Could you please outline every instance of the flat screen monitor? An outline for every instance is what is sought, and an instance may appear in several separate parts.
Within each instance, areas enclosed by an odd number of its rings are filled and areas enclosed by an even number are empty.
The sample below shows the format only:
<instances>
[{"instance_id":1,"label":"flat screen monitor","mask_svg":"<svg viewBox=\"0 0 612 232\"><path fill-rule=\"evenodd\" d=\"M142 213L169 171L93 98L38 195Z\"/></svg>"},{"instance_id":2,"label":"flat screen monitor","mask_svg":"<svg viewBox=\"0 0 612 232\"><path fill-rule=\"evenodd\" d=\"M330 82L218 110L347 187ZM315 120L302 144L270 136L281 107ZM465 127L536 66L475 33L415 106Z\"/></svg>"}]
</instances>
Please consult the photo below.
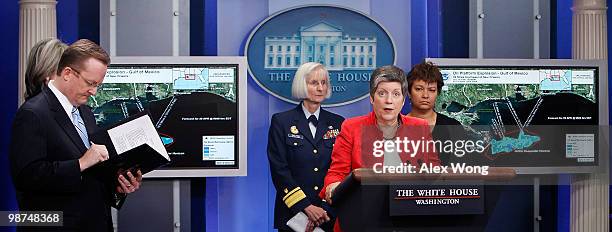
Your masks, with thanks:
<instances>
[{"instance_id":1,"label":"flat screen monitor","mask_svg":"<svg viewBox=\"0 0 612 232\"><path fill-rule=\"evenodd\" d=\"M435 111L455 119L461 123L470 136L483 140L485 145L485 151L467 159L479 164L501 167L513 167L521 174L578 173L587 173L597 171L601 163L605 164L608 157L608 100L607 67L605 61L591 60L552 60L542 59L528 60L506 59L442 59L427 59L440 67L444 84L436 100Z\"/></svg>"},{"instance_id":2,"label":"flat screen monitor","mask_svg":"<svg viewBox=\"0 0 612 232\"><path fill-rule=\"evenodd\" d=\"M145 177L196 177L219 176L245 176L247 169L246 146L247 142L246 105L246 59L242 57L112 57L103 84L98 89L96 95L90 98L88 104L92 109L98 125L103 128L142 111L148 111L161 139L167 150L172 161L166 166L145 175Z\"/></svg>"}]
</instances>

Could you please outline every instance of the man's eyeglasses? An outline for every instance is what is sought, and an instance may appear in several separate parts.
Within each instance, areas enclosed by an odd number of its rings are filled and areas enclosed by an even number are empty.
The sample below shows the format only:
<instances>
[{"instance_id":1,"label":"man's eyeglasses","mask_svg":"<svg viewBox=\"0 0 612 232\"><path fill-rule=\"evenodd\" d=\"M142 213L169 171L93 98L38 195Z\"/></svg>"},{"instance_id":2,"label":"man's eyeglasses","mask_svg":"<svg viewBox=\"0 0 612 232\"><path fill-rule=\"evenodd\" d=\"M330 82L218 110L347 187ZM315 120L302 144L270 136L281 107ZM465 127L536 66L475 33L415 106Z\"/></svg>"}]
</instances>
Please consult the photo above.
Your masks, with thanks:
<instances>
[{"instance_id":1,"label":"man's eyeglasses","mask_svg":"<svg viewBox=\"0 0 612 232\"><path fill-rule=\"evenodd\" d=\"M75 77L76 76L84 81L88 86L88 87L93 88L99 88L104 83L96 83L92 81L88 80L81 75L80 72L75 69L71 67L68 67L71 71L75 73Z\"/></svg>"}]
</instances>

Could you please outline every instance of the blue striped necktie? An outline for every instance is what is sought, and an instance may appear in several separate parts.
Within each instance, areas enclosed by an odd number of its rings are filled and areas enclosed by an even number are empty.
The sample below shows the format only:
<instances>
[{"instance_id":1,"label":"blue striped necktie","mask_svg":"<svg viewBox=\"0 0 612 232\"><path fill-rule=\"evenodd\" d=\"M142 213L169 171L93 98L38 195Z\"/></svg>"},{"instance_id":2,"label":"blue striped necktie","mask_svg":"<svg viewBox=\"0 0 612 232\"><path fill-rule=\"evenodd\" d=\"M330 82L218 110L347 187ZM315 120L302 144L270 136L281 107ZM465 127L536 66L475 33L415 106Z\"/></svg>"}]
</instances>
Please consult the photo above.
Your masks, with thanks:
<instances>
[{"instance_id":1,"label":"blue striped necktie","mask_svg":"<svg viewBox=\"0 0 612 232\"><path fill-rule=\"evenodd\" d=\"M78 133L85 146L89 149L90 148L90 144L86 128L78 110L76 107L73 107L72 112L72 120L73 124L77 130Z\"/></svg>"}]
</instances>

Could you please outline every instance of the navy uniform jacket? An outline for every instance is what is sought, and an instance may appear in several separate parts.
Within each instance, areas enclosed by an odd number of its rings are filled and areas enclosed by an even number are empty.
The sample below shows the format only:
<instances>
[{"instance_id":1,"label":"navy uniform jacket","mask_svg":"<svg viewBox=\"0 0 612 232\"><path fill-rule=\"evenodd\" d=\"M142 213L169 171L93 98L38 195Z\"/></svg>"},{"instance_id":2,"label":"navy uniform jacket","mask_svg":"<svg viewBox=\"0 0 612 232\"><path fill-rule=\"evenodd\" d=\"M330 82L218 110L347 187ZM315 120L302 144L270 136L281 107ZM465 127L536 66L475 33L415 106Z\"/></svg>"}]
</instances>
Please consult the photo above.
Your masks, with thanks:
<instances>
[{"instance_id":1,"label":"navy uniform jacket","mask_svg":"<svg viewBox=\"0 0 612 232\"><path fill-rule=\"evenodd\" d=\"M272 179L276 189L275 214L274 228L287 229L286 222L297 213L303 210L310 204L320 207L322 200L317 196L323 185L323 181L331 162L331 153L335 139L339 132L344 118L321 108L314 140L302 107L300 103L296 108L272 115L268 143L268 157L270 165Z\"/></svg>"}]
</instances>

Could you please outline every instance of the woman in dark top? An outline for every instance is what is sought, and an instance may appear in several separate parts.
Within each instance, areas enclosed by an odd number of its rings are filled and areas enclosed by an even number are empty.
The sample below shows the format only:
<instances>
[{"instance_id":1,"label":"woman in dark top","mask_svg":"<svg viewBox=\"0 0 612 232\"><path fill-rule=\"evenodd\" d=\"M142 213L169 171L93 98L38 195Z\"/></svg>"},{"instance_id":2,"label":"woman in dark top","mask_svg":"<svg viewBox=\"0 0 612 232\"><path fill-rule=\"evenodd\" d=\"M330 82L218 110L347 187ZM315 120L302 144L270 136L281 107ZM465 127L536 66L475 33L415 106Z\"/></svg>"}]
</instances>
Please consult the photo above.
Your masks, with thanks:
<instances>
[{"instance_id":1,"label":"woman in dark top","mask_svg":"<svg viewBox=\"0 0 612 232\"><path fill-rule=\"evenodd\" d=\"M441 89L444 84L442 78L439 68L430 62L424 62L414 66L408 74L409 97L411 104L411 112L407 115L420 118L427 120L432 129L432 138L436 141L455 141L463 136L463 130L460 123L456 120L440 113L434 111L436 99L439 94ZM451 153L446 153L443 151L438 151L441 164L447 165L450 159Z\"/></svg>"}]
</instances>

